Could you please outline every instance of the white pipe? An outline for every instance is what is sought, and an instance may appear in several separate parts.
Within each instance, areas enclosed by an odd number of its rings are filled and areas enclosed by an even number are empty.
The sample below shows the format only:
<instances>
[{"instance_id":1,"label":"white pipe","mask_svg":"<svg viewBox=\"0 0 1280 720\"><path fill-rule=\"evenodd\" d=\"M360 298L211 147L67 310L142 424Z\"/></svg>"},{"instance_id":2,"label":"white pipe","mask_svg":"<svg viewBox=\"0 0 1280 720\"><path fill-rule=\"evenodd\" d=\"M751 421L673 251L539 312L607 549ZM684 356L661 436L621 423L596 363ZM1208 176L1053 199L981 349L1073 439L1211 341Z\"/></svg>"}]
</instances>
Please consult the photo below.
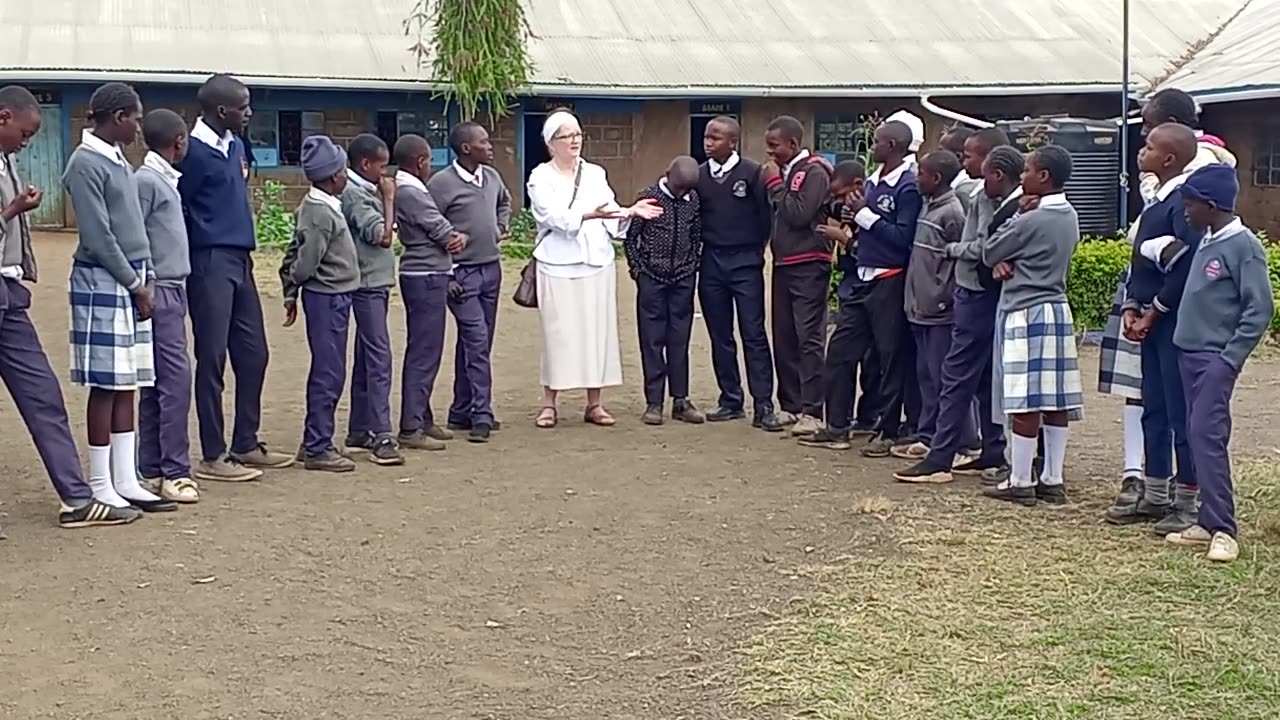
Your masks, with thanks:
<instances>
[{"instance_id":1,"label":"white pipe","mask_svg":"<svg viewBox=\"0 0 1280 720\"><path fill-rule=\"evenodd\" d=\"M967 116L960 113L943 108L931 102L929 95L921 95L919 101L924 109L936 115L982 129L994 127L994 123Z\"/></svg>"}]
</instances>

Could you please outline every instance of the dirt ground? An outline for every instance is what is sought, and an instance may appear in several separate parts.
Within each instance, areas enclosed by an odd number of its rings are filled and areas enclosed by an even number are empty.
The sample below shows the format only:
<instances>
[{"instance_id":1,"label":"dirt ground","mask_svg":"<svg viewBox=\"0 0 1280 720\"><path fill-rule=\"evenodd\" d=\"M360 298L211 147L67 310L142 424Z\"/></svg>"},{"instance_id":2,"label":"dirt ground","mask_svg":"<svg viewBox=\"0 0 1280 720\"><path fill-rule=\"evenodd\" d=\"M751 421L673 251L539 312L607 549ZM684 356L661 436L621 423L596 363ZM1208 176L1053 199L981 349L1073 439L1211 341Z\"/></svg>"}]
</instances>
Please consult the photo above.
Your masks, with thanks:
<instances>
[{"instance_id":1,"label":"dirt ground","mask_svg":"<svg viewBox=\"0 0 1280 720\"><path fill-rule=\"evenodd\" d=\"M53 522L56 506L37 456L10 401L0 399L0 521L10 538L0 545L0 718L287 718L716 718L765 716L730 702L724 679L740 661L739 644L808 591L807 580L790 569L804 563L893 552L894 537L873 515L853 511L866 500L935 494L943 506L973 488L912 489L891 483L892 462L804 449L744 425L643 427L631 282L619 282L626 384L607 399L620 422L613 430L580 424L581 395L563 402L561 429L546 433L531 426L539 400L537 319L531 311L503 305L495 354L495 405L505 426L487 447L456 441L443 453L412 455L404 468L379 468L362 462L354 475L332 476L287 469L243 487L206 484L201 505L122 528L63 532ZM296 447L300 434L307 358L302 327L284 330L272 268L260 268L272 351L263 418L263 439L283 449ZM44 281L35 288L34 317L57 373L66 375L66 287L72 236L43 234L36 239ZM1078 487L1110 484L1119 445L1118 403L1091 395L1088 420L1073 435L1067 475ZM1277 362L1254 361L1242 382L1237 403L1237 449L1273 458ZM693 349L695 399L708 408L716 399L704 327L697 323ZM83 443L83 391L65 388L78 442ZM452 359L447 357L433 405L442 414L449 401ZM403 349L403 315L399 305L391 312L396 351ZM1086 358L1086 386L1094 376L1094 355Z\"/></svg>"}]
</instances>

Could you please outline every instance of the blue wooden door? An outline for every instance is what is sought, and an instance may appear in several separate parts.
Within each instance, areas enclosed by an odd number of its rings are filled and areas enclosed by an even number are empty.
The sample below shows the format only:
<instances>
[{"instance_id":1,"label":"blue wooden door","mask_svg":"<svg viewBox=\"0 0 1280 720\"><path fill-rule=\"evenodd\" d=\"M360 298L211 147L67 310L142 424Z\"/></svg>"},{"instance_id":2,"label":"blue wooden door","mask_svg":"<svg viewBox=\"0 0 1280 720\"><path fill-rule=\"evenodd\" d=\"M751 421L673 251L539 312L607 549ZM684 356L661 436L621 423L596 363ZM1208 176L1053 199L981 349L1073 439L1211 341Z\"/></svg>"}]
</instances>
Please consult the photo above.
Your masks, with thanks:
<instances>
[{"instance_id":1,"label":"blue wooden door","mask_svg":"<svg viewBox=\"0 0 1280 720\"><path fill-rule=\"evenodd\" d=\"M61 114L61 108L57 105L41 105L42 128L24 150L17 154L16 161L19 176L26 184L35 186L43 192L43 199L40 207L31 214L31 225L48 227L53 226L61 227L65 224L63 188L61 178L64 162Z\"/></svg>"}]
</instances>

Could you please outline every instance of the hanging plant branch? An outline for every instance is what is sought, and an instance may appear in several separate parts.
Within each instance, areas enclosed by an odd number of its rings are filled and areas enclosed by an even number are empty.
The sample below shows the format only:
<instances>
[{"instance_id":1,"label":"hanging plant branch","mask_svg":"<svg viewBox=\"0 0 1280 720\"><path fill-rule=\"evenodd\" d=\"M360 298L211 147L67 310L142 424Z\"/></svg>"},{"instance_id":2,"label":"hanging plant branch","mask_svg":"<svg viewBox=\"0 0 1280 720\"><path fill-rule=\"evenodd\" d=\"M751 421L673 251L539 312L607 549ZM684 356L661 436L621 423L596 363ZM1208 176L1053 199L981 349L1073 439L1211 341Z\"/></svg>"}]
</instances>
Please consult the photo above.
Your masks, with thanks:
<instances>
[{"instance_id":1,"label":"hanging plant branch","mask_svg":"<svg viewBox=\"0 0 1280 720\"><path fill-rule=\"evenodd\" d=\"M416 40L409 49L414 55L419 68L429 67L433 80L447 85L441 93L448 102L457 102L464 120L474 119L482 105L487 108L491 120L508 115L508 101L528 86L532 68L526 41L533 36L521 0L414 0L412 11L403 24L406 35Z\"/></svg>"}]
</instances>

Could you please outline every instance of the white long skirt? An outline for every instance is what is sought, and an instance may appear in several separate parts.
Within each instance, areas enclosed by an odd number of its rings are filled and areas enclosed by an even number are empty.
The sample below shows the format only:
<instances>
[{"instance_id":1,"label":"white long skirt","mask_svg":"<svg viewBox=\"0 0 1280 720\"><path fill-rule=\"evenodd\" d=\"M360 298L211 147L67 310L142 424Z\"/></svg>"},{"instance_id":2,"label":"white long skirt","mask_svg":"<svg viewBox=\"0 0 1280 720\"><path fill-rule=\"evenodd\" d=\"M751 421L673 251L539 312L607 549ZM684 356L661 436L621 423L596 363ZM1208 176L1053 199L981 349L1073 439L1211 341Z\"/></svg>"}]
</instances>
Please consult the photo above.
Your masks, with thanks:
<instances>
[{"instance_id":1,"label":"white long skirt","mask_svg":"<svg viewBox=\"0 0 1280 720\"><path fill-rule=\"evenodd\" d=\"M623 383L618 331L615 264L611 263L606 267L586 277L566 278L551 276L540 270L537 274L538 306L542 332L541 383L554 390L589 389L617 386Z\"/></svg>"}]
</instances>

